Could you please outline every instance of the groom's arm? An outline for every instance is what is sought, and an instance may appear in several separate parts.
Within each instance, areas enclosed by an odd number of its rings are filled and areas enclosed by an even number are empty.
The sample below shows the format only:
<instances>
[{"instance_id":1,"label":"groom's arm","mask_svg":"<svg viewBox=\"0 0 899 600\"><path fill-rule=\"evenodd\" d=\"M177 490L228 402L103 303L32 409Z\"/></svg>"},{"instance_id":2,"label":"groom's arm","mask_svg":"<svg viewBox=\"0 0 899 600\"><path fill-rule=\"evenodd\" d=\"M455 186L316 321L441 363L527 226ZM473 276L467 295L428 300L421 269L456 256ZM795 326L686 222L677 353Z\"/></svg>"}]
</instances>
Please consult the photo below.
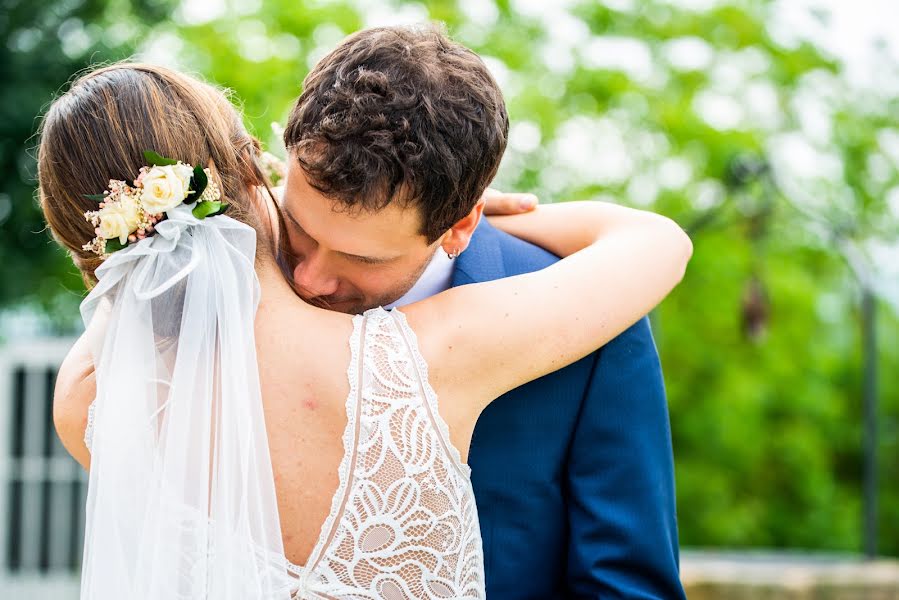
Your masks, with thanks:
<instances>
[{"instance_id":1,"label":"groom's arm","mask_svg":"<svg viewBox=\"0 0 899 600\"><path fill-rule=\"evenodd\" d=\"M570 534L566 584L569 598L636 599L675 600L685 598L679 579L678 552L672 448L666 400L660 365L648 320L644 318L599 351L572 443L567 475Z\"/></svg>"}]
</instances>

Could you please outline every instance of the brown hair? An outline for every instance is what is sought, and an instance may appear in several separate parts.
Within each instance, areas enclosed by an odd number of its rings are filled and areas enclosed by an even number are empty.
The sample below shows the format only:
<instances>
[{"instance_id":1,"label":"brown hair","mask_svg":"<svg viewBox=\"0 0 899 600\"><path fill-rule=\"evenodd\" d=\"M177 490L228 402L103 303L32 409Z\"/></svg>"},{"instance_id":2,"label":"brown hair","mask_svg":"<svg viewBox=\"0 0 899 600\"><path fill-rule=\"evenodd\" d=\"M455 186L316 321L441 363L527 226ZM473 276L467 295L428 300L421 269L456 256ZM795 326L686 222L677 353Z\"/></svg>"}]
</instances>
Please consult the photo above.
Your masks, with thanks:
<instances>
[{"instance_id":1,"label":"brown hair","mask_svg":"<svg viewBox=\"0 0 899 600\"><path fill-rule=\"evenodd\" d=\"M261 234L257 252L266 248L266 236L249 190L250 185L269 185L258 163L259 143L246 130L237 111L221 90L184 74L163 67L134 63L119 63L91 71L77 79L66 92L53 103L42 120L38 158L39 193L42 210L56 240L68 250L89 287L96 281L94 272L103 260L81 247L95 236L93 226L85 220L83 212L96 209L96 203L83 195L103 193L110 179L130 181L147 162L143 154L146 149L189 164L211 165L225 198L231 205L229 215L252 226Z\"/></svg>"},{"instance_id":2,"label":"brown hair","mask_svg":"<svg viewBox=\"0 0 899 600\"><path fill-rule=\"evenodd\" d=\"M311 185L346 208L377 211L396 199L422 210L422 232L430 244L471 211L496 172L507 144L508 118L501 92L482 60L474 52L452 41L436 28L382 27L355 32L318 63L304 80L304 91L292 111L285 132L285 143L300 162Z\"/></svg>"}]
</instances>

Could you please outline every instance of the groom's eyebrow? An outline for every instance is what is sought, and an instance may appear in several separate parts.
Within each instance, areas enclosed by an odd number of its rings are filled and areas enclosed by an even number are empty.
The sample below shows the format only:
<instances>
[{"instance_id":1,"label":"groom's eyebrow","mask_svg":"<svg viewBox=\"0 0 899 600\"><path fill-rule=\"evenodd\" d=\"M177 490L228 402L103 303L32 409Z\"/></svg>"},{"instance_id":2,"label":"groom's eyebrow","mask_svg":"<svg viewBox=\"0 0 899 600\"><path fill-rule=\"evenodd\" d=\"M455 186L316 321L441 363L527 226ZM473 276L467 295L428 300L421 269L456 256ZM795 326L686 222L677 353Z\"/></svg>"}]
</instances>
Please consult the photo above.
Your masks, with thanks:
<instances>
[{"instance_id":1,"label":"groom's eyebrow","mask_svg":"<svg viewBox=\"0 0 899 600\"><path fill-rule=\"evenodd\" d=\"M357 255L344 252L336 249L335 252L349 258L371 264L382 264L390 262L394 260L394 258L384 258L378 257ZM283 207L283 211L286 217L291 223L295 227L305 235L311 238L318 243L318 241L305 230L287 207Z\"/></svg>"}]
</instances>

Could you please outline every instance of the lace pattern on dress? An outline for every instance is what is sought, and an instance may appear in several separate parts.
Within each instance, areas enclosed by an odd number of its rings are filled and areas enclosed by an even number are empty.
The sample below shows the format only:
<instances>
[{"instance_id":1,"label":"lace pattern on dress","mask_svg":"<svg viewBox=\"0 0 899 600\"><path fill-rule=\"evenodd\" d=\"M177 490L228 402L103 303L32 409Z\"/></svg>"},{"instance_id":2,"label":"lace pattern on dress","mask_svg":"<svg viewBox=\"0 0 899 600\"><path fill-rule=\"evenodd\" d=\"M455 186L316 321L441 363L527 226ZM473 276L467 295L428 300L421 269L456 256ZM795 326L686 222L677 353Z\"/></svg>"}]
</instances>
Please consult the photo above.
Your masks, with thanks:
<instances>
[{"instance_id":1,"label":"lace pattern on dress","mask_svg":"<svg viewBox=\"0 0 899 600\"><path fill-rule=\"evenodd\" d=\"M420 351L417 336L408 323L405 314L398 310L394 310L390 314L394 315L406 340L407 346L415 361L420 381L433 418L444 446L453 462L466 478L470 477L471 471L470 467L462 461L458 449L451 443L448 425L439 413L437 395L430 383L428 365Z\"/></svg>"},{"instance_id":2,"label":"lace pattern on dress","mask_svg":"<svg viewBox=\"0 0 899 600\"><path fill-rule=\"evenodd\" d=\"M345 598L373 600L484 598L483 553L473 491L467 473L447 435L446 425L436 410L437 396L423 378L428 372L407 323L399 312L374 309L365 313L357 402L348 403L348 416L354 407L361 410L354 447L348 451L354 455L354 467L339 502L344 508L332 531L319 555L312 563L297 591L297 598Z\"/></svg>"},{"instance_id":3,"label":"lace pattern on dress","mask_svg":"<svg viewBox=\"0 0 899 600\"><path fill-rule=\"evenodd\" d=\"M96 401L92 401L88 407L87 422L84 435L84 443L89 452L92 451L92 447L96 406Z\"/></svg>"}]
</instances>

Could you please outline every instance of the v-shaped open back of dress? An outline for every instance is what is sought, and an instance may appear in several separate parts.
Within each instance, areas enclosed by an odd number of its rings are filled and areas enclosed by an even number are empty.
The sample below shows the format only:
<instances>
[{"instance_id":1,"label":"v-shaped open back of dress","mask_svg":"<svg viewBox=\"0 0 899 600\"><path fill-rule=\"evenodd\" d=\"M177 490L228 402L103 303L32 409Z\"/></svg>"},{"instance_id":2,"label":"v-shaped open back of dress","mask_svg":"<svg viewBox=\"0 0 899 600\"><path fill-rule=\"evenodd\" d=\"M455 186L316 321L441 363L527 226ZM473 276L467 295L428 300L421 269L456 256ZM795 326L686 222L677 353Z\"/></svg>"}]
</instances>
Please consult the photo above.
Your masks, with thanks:
<instances>
[{"instance_id":1,"label":"v-shaped open back of dress","mask_svg":"<svg viewBox=\"0 0 899 600\"><path fill-rule=\"evenodd\" d=\"M427 366L419 350L417 340L402 312L375 309L355 318L348 375L347 423L343 438L345 453L339 468L339 484L318 541L305 567L290 564L289 569L296 580L296 599L317 598L390 600L462 598L479 599L485 596L482 546L470 472L449 440L447 425L438 412L436 395L428 382Z\"/></svg>"}]
</instances>

